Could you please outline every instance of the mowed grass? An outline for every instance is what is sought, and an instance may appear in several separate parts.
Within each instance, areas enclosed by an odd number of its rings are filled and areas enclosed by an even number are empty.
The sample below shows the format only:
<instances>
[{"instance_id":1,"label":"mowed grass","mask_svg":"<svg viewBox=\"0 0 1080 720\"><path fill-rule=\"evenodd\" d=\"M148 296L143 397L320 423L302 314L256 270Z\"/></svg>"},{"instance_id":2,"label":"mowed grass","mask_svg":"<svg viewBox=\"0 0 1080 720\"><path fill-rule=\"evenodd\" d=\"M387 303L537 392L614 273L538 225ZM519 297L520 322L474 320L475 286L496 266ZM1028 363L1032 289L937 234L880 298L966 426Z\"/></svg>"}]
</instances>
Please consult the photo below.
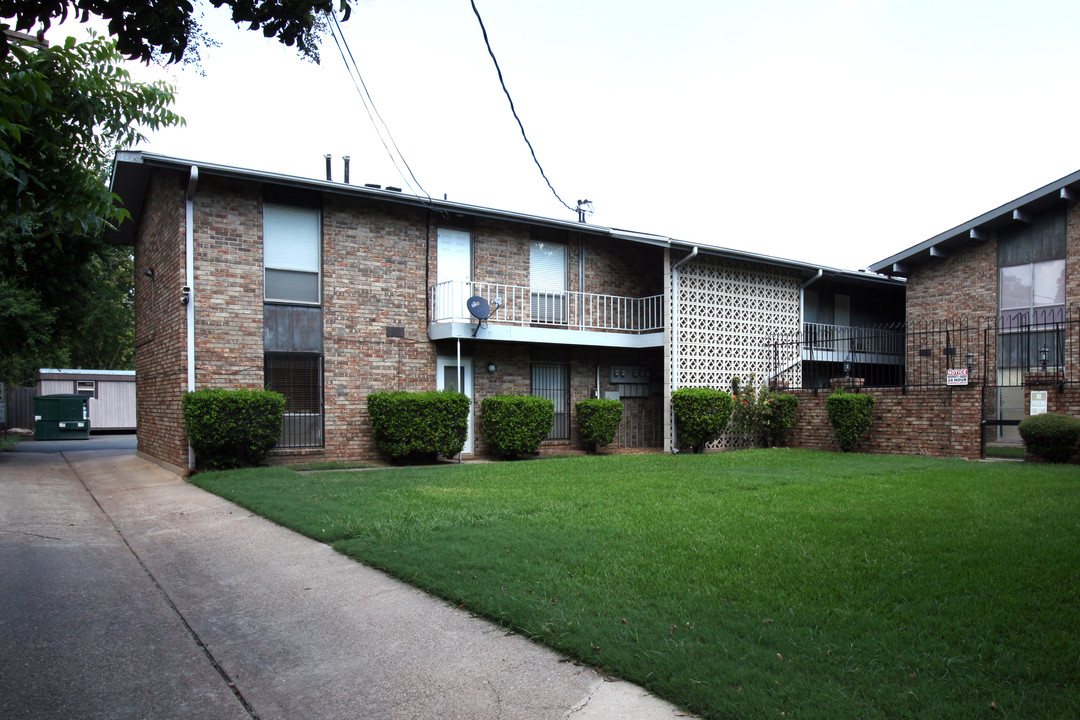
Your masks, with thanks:
<instances>
[{"instance_id":1,"label":"mowed grass","mask_svg":"<svg viewBox=\"0 0 1080 720\"><path fill-rule=\"evenodd\" d=\"M635 682L695 713L710 718L1080 718L1080 469L1066 466L967 462L914 457L851 455L795 450L760 450L706 455L611 456L300 475L282 467L196 475L193 482L254 511L615 675Z\"/></svg>"}]
</instances>

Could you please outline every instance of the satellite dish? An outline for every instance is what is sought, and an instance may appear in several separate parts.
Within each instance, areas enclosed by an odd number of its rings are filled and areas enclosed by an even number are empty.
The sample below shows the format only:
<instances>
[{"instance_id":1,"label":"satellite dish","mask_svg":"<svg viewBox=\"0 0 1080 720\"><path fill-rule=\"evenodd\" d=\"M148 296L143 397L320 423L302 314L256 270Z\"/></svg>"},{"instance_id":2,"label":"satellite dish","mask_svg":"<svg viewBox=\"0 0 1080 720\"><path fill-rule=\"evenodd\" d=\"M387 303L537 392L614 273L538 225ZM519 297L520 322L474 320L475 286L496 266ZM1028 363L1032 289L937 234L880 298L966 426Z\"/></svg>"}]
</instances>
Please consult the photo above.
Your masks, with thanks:
<instances>
[{"instance_id":1,"label":"satellite dish","mask_svg":"<svg viewBox=\"0 0 1080 720\"><path fill-rule=\"evenodd\" d=\"M471 315L481 321L487 320L490 315L490 306L487 300L479 296L472 296L467 301L467 308Z\"/></svg>"}]
</instances>

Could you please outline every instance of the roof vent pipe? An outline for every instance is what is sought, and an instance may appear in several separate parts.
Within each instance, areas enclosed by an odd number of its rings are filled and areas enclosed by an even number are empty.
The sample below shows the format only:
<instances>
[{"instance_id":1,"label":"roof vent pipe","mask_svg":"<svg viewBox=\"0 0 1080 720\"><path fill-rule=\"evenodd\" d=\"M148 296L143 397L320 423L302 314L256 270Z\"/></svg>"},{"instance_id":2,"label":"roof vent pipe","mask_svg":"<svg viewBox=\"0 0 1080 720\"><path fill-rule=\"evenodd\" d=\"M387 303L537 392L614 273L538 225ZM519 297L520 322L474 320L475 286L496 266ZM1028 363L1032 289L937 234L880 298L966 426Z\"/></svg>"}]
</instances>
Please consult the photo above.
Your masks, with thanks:
<instances>
[{"instance_id":1,"label":"roof vent pipe","mask_svg":"<svg viewBox=\"0 0 1080 720\"><path fill-rule=\"evenodd\" d=\"M344 175L343 180L345 184L350 184L350 156L345 155L347 156L343 156L344 171Z\"/></svg>"},{"instance_id":2,"label":"roof vent pipe","mask_svg":"<svg viewBox=\"0 0 1080 720\"><path fill-rule=\"evenodd\" d=\"M326 181L332 181L332 170L331 166L332 156L331 154L325 154L325 159Z\"/></svg>"}]
</instances>

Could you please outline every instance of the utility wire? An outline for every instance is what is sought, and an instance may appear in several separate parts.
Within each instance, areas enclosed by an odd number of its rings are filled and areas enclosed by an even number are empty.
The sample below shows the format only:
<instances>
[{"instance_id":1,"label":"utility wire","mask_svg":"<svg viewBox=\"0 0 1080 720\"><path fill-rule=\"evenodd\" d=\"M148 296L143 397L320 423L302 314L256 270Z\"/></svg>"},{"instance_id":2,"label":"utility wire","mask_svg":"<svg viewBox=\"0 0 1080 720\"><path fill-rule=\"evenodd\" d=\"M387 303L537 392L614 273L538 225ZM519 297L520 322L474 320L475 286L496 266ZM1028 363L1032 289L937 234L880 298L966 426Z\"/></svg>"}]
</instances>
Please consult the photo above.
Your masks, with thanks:
<instances>
[{"instance_id":1,"label":"utility wire","mask_svg":"<svg viewBox=\"0 0 1080 720\"><path fill-rule=\"evenodd\" d=\"M574 212L579 212L578 208L571 207L558 195L540 164L532 145L527 136L521 120L517 113L511 96L504 81L502 72L491 46L486 29L474 0L470 0L473 11L479 23L488 52L495 66L502 89L509 102L512 113L520 129L522 136L530 151L533 160L552 193L564 207Z\"/></svg>"},{"instance_id":2,"label":"utility wire","mask_svg":"<svg viewBox=\"0 0 1080 720\"><path fill-rule=\"evenodd\" d=\"M332 21L329 26L332 36L356 90L385 149L399 175L415 196L419 196L412 184L402 171L395 156L401 160L416 186L430 202L431 197L419 182L397 145L387 125L378 111L362 77L335 13L328 13ZM387 137L393 148L393 152L387 144Z\"/></svg>"}]
</instances>

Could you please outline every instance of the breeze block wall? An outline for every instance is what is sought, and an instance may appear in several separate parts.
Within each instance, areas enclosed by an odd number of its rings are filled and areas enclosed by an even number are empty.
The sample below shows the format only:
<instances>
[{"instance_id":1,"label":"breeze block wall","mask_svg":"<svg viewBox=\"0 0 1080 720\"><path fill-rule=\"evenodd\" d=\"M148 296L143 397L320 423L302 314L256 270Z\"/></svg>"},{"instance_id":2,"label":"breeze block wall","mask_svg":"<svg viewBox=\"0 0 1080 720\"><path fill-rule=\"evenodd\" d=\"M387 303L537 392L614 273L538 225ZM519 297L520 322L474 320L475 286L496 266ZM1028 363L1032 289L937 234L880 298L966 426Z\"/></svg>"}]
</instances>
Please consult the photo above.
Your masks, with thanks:
<instances>
[{"instance_id":1,"label":"breeze block wall","mask_svg":"<svg viewBox=\"0 0 1080 720\"><path fill-rule=\"evenodd\" d=\"M778 338L797 337L800 330L801 281L796 271L758 263L715 257L703 254L685 264L679 271L678 307L668 311L672 327L672 387L705 387L730 392L733 377L739 377L744 387L757 386L779 366L787 367L797 362L797 348L792 344L784 357L776 356L772 343ZM713 446L726 449L751 446L750 439L729 431Z\"/></svg>"},{"instance_id":2,"label":"breeze block wall","mask_svg":"<svg viewBox=\"0 0 1080 720\"><path fill-rule=\"evenodd\" d=\"M186 310L181 300L185 277L185 188L187 179L182 173L156 169L150 176L142 215L134 246L136 382L136 409L139 454L167 465L180 472L187 471L188 448L181 407L182 397L187 388Z\"/></svg>"}]
</instances>

